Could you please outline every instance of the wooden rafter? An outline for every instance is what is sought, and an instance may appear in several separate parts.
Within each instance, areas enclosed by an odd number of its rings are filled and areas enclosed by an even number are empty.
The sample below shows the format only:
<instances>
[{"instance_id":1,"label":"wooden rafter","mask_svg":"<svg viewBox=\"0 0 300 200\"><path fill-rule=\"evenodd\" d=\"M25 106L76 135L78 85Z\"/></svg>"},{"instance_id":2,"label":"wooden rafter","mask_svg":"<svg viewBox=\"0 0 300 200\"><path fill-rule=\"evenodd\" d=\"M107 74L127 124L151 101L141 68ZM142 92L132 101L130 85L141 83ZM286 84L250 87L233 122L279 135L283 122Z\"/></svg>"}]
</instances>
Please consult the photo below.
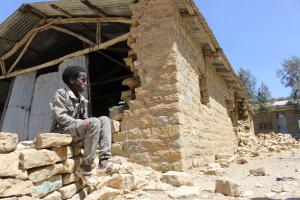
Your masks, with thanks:
<instances>
[{"instance_id":1,"label":"wooden rafter","mask_svg":"<svg viewBox=\"0 0 300 200\"><path fill-rule=\"evenodd\" d=\"M96 22L105 23L121 23L130 24L134 22L135 21L129 18L121 17L112 17L94 18L87 18L81 17L79 18L64 18L66 19L58 18L50 18L46 19L46 23L53 22L51 21L55 20L54 24L67 24L84 23L98 23Z\"/></svg>"},{"instance_id":2,"label":"wooden rafter","mask_svg":"<svg viewBox=\"0 0 300 200\"><path fill-rule=\"evenodd\" d=\"M78 39L82 41L90 46L92 46L97 45L94 42L83 36L74 32L70 31L70 30L55 26L51 25L53 26L48 27L50 28L72 36L77 38ZM126 69L128 69L128 67L116 59L102 52L98 51L97 52L97 53L108 59L113 62Z\"/></svg>"},{"instance_id":3,"label":"wooden rafter","mask_svg":"<svg viewBox=\"0 0 300 200\"><path fill-rule=\"evenodd\" d=\"M196 16L184 16L183 18L186 20L192 20L197 26L203 34L203 36L208 44L212 51L215 52L216 50L215 46L214 46L213 42L209 36L207 34L205 29L200 22L198 17Z\"/></svg>"},{"instance_id":4,"label":"wooden rafter","mask_svg":"<svg viewBox=\"0 0 300 200\"><path fill-rule=\"evenodd\" d=\"M99 22L97 22L96 35L96 42L97 44L101 43L101 39L102 41L101 36L101 31L102 33L101 28L101 23Z\"/></svg>"},{"instance_id":5,"label":"wooden rafter","mask_svg":"<svg viewBox=\"0 0 300 200\"><path fill-rule=\"evenodd\" d=\"M35 32L38 32L44 30L48 28L48 26L52 25L55 21L53 21L44 25L33 29L28 32L22 39L22 40L15 44L13 48L11 49L6 53L2 56L1 57L0 59L5 60L11 56L16 52L30 39L33 34L35 34ZM42 21L44 21L43 19Z\"/></svg>"},{"instance_id":6,"label":"wooden rafter","mask_svg":"<svg viewBox=\"0 0 300 200\"><path fill-rule=\"evenodd\" d=\"M14 69L25 53L35 37L38 32L37 30L36 33L35 31L31 37L30 37L25 46L21 52L18 57L14 62L13 64L8 71L9 74L13 69Z\"/></svg>"},{"instance_id":7,"label":"wooden rafter","mask_svg":"<svg viewBox=\"0 0 300 200\"><path fill-rule=\"evenodd\" d=\"M67 17L72 18L72 15L63 9L58 6L54 4L50 4L51 7L63 15Z\"/></svg>"},{"instance_id":8,"label":"wooden rafter","mask_svg":"<svg viewBox=\"0 0 300 200\"><path fill-rule=\"evenodd\" d=\"M5 75L6 73L5 63L4 60L0 60L0 64L2 75Z\"/></svg>"},{"instance_id":9,"label":"wooden rafter","mask_svg":"<svg viewBox=\"0 0 300 200\"><path fill-rule=\"evenodd\" d=\"M29 4L26 4L22 6L23 8L23 9L27 10L32 13L33 13L40 18L46 19L47 17L48 19L48 16L44 14L44 13L37 9L36 9Z\"/></svg>"},{"instance_id":10,"label":"wooden rafter","mask_svg":"<svg viewBox=\"0 0 300 200\"><path fill-rule=\"evenodd\" d=\"M70 35L90 45L91 46L95 45L96 44L87 38L81 35L76 33L64 28L52 25L53 26L48 27L50 28L63 33Z\"/></svg>"},{"instance_id":11,"label":"wooden rafter","mask_svg":"<svg viewBox=\"0 0 300 200\"><path fill-rule=\"evenodd\" d=\"M106 14L99 8L91 3L87 0L81 0L81 2L89 8L95 12L93 13L95 13L101 17L106 17Z\"/></svg>"},{"instance_id":12,"label":"wooden rafter","mask_svg":"<svg viewBox=\"0 0 300 200\"><path fill-rule=\"evenodd\" d=\"M93 52L101 50L114 45L120 42L125 41L129 38L130 33L125 33L127 34L122 35L110 40L100 44L72 53L59 58L45 63L22 70L9 73L4 76L5 75L0 76L0 80L3 79L11 77L14 77L23 74L35 71L58 64L62 62L67 59L83 55Z\"/></svg>"}]
</instances>

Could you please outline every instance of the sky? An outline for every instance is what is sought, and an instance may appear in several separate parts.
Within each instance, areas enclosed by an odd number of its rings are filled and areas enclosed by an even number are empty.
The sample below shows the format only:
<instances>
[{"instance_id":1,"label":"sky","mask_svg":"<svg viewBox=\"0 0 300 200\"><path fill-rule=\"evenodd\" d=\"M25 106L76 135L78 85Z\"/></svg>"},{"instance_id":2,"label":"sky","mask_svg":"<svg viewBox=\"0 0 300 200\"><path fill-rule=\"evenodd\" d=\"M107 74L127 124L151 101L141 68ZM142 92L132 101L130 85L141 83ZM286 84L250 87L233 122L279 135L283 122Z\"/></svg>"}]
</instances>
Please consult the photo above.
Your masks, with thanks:
<instances>
[{"instance_id":1,"label":"sky","mask_svg":"<svg viewBox=\"0 0 300 200\"><path fill-rule=\"evenodd\" d=\"M300 56L300 28L299 24L300 18L300 0L195 0L196 4L204 16L234 69L236 71L241 67L248 69L257 78L258 86L262 80L269 88L273 97L283 97L289 95L290 89L284 87L277 76L276 71L281 68L282 59L287 59L294 55Z\"/></svg>"},{"instance_id":2,"label":"sky","mask_svg":"<svg viewBox=\"0 0 300 200\"><path fill-rule=\"evenodd\" d=\"M270 89L272 97L284 97L289 95L290 90L282 85L279 78L276 75L276 71L281 68L281 64L283 60L289 58L294 55L300 56L300 28L299 24L300 18L300 0L195 0L196 4L204 16L234 69L236 71L241 67L248 69L257 79L258 86L263 81ZM2 22L18 8L23 3L37 2L42 0L1 0L0 13L0 23ZM5 5L3 2L7 2Z\"/></svg>"}]
</instances>

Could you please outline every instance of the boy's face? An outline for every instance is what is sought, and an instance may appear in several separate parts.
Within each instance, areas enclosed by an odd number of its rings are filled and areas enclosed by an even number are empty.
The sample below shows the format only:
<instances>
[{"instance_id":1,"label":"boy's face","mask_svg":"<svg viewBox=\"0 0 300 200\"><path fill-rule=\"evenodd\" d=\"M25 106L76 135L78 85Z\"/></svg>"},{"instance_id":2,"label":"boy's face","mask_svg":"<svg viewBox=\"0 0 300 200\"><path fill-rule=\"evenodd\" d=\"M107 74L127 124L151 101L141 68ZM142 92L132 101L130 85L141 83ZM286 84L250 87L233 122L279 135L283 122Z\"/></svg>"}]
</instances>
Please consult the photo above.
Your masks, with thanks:
<instances>
[{"instance_id":1,"label":"boy's face","mask_svg":"<svg viewBox=\"0 0 300 200\"><path fill-rule=\"evenodd\" d=\"M76 78L72 79L71 77L70 81L70 85L75 92L79 92L80 93L84 92L85 88L86 90L87 84L87 74L84 72L79 72Z\"/></svg>"}]
</instances>

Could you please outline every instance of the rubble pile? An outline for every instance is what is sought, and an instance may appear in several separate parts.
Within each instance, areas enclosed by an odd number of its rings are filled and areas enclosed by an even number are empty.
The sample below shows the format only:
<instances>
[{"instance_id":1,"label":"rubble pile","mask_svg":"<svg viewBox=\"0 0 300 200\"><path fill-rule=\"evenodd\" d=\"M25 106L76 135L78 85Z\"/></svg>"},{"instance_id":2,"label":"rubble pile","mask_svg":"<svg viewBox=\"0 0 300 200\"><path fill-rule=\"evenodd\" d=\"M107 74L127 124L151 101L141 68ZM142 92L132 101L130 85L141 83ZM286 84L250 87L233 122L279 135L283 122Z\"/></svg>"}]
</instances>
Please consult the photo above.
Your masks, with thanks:
<instances>
[{"instance_id":1,"label":"rubble pile","mask_svg":"<svg viewBox=\"0 0 300 200\"><path fill-rule=\"evenodd\" d=\"M242 156L242 157L247 156L255 157L259 156L259 153L266 152L278 152L295 148L296 149L300 149L300 140L295 139L289 134L277 133L273 132L267 133L260 133L255 136L251 131L249 126L246 122L242 121L238 121L239 128L236 131L238 142L238 148L236 154ZM244 163L241 159L239 162Z\"/></svg>"},{"instance_id":2,"label":"rubble pile","mask_svg":"<svg viewBox=\"0 0 300 200\"><path fill-rule=\"evenodd\" d=\"M79 167L81 163L81 156L82 150L79 144L72 144L72 138L68 135L53 133L44 133L37 135L34 141L25 141L18 143L18 139L17 134L0 132L0 147L0 199L13 200L30 200L38 199L51 200L70 199L74 200L85 199L89 200L112 199L120 199L149 198L149 192L158 191L163 191L171 198L176 198L191 197L196 198L200 191L200 187L194 186L192 182L192 177L184 172L171 171L164 173L159 172L152 169L138 164L132 163L125 157L115 156L110 160L123 166L118 173L102 175L98 179L98 184L92 189L84 185L75 172ZM95 170L99 159L95 159L93 166L94 172Z\"/></svg>"}]
</instances>

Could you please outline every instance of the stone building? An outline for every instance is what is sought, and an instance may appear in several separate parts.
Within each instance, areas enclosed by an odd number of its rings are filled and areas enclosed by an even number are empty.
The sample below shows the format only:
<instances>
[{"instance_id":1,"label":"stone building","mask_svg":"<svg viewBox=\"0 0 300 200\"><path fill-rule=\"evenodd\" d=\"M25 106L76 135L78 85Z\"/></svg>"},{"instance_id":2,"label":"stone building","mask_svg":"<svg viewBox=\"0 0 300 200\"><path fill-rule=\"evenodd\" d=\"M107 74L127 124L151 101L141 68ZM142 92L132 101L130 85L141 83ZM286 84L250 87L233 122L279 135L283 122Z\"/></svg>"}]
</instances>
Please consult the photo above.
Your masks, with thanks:
<instances>
[{"instance_id":1,"label":"stone building","mask_svg":"<svg viewBox=\"0 0 300 200\"><path fill-rule=\"evenodd\" d=\"M161 170L187 170L211 161L216 153L233 152L237 147L237 139L235 135L240 129L238 121L243 120L252 130L252 116L241 84L208 25L192 0L101 0L75 0L71 2L63 0L60 1L25 4L0 25L1 95L2 114L1 127L2 131L17 132L22 140L32 139L37 133L49 131L50 114L48 104L54 91L63 85L61 78L61 72L64 67L73 64L84 66L89 70L89 89L87 93L90 103L90 116L109 115L120 123L121 131L113 135L113 153L129 157L134 161Z\"/></svg>"},{"instance_id":2,"label":"stone building","mask_svg":"<svg viewBox=\"0 0 300 200\"><path fill-rule=\"evenodd\" d=\"M300 138L300 112L298 108L297 104L289 102L290 101L286 100L284 101L279 101L272 103L274 104L270 106L269 105L268 110L255 112L255 115L253 119L254 123L254 126L255 134L262 133L274 132L281 133L288 133L295 137L296 138Z\"/></svg>"}]
</instances>

